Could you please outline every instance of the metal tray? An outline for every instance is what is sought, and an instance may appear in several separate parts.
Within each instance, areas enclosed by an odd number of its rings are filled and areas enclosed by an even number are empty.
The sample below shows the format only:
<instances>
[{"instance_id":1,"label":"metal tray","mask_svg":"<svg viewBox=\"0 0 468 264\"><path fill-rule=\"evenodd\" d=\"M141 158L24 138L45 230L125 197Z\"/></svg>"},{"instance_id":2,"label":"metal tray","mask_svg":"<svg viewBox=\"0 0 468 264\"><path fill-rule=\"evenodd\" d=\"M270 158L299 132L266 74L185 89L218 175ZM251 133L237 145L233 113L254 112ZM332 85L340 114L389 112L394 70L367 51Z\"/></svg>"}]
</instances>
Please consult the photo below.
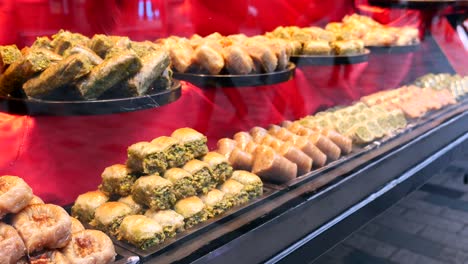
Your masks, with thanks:
<instances>
[{"instance_id":1,"label":"metal tray","mask_svg":"<svg viewBox=\"0 0 468 264\"><path fill-rule=\"evenodd\" d=\"M123 98L95 100L69 101L54 101L34 99L26 99L4 96L0 96L0 111L13 114L28 115L64 116L83 115L96 115L129 112L159 107L175 101L181 96L181 85L179 81L174 80L171 88L163 91L155 91L143 96Z\"/></svg>"},{"instance_id":2,"label":"metal tray","mask_svg":"<svg viewBox=\"0 0 468 264\"><path fill-rule=\"evenodd\" d=\"M289 63L287 68L285 70L277 71L270 73L251 74L241 75L222 74L216 75L189 73L183 73L173 72L173 78L186 81L203 88L224 87L248 87L275 84L291 80L294 76L296 67L293 63Z\"/></svg>"},{"instance_id":3,"label":"metal tray","mask_svg":"<svg viewBox=\"0 0 468 264\"><path fill-rule=\"evenodd\" d=\"M365 47L371 51L371 53L382 54L396 54L409 53L417 51L420 47L420 44L415 44L411 45L393 46L367 46Z\"/></svg>"},{"instance_id":4,"label":"metal tray","mask_svg":"<svg viewBox=\"0 0 468 264\"><path fill-rule=\"evenodd\" d=\"M367 48L364 53L360 54L344 55L297 55L291 56L290 60L298 66L325 65L338 65L355 64L364 62L368 61L368 57L370 52Z\"/></svg>"}]
</instances>

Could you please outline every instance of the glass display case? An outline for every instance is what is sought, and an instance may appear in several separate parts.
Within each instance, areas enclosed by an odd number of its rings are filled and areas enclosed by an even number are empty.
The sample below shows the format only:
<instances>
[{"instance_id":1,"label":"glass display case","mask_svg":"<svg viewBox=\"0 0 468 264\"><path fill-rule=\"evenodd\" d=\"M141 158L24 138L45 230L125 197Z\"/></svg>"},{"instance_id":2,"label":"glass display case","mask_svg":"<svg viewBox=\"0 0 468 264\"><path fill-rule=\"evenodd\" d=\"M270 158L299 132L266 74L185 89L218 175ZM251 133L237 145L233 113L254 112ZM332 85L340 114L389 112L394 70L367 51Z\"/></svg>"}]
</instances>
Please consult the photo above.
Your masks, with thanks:
<instances>
[{"instance_id":1,"label":"glass display case","mask_svg":"<svg viewBox=\"0 0 468 264\"><path fill-rule=\"evenodd\" d=\"M376 0L293 1L129 0L80 1L64 0L1 1L0 66L0 174L21 177L45 203L58 205L80 220L86 229L100 229L110 237L119 263L266 263L311 261L419 186L429 177L428 171L436 170L467 144L468 40L468 1ZM33 247L16 219L33 204L14 209L6 201L18 179L10 186L2 175L0 184L0 219L17 230L30 256L27 262L65 246ZM153 230L149 238L136 237L144 227ZM73 244L79 235L69 232ZM30 201L33 195L27 191L25 199ZM62 253L71 259L70 253L64 248Z\"/></svg>"}]
</instances>

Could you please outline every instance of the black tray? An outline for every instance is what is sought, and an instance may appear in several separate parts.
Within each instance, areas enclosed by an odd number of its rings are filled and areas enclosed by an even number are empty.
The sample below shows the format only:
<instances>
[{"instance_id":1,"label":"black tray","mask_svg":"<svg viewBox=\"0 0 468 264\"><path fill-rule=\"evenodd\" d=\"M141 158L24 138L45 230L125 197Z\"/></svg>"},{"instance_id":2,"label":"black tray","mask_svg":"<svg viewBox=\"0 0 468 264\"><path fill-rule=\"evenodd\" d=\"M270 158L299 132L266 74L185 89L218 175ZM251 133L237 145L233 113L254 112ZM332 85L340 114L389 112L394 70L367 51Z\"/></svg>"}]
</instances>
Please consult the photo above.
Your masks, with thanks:
<instances>
[{"instance_id":1,"label":"black tray","mask_svg":"<svg viewBox=\"0 0 468 264\"><path fill-rule=\"evenodd\" d=\"M191 83L199 87L211 88L212 87L245 87L267 85L275 84L283 82L290 80L294 77L295 71L295 65L290 62L288 66L285 70L277 71L269 73L238 75L223 74L215 75L204 74L188 73L181 73L173 72L173 78L186 81Z\"/></svg>"},{"instance_id":2,"label":"black tray","mask_svg":"<svg viewBox=\"0 0 468 264\"><path fill-rule=\"evenodd\" d=\"M291 56L290 60L298 66L319 65L338 65L355 64L365 62L367 62L370 51L366 49L364 53L360 54L346 55L299 55Z\"/></svg>"},{"instance_id":3,"label":"black tray","mask_svg":"<svg viewBox=\"0 0 468 264\"><path fill-rule=\"evenodd\" d=\"M466 0L428 0L369 0L369 4L376 6L396 8L400 8L421 9L438 9L443 8L449 5L457 4L457 2L466 2Z\"/></svg>"},{"instance_id":4,"label":"black tray","mask_svg":"<svg viewBox=\"0 0 468 264\"><path fill-rule=\"evenodd\" d=\"M420 44L412 44L414 45L394 46L365 46L372 52L370 53L385 54L392 54L405 53L409 53L414 52L418 50L420 46Z\"/></svg>"},{"instance_id":5,"label":"black tray","mask_svg":"<svg viewBox=\"0 0 468 264\"><path fill-rule=\"evenodd\" d=\"M174 80L171 88L163 91L156 91L143 96L124 98L81 101L54 101L34 99L23 99L4 96L0 96L0 111L13 114L28 115L66 116L79 115L92 115L109 114L135 111L159 107L175 101L181 96L181 85L179 81Z\"/></svg>"}]
</instances>

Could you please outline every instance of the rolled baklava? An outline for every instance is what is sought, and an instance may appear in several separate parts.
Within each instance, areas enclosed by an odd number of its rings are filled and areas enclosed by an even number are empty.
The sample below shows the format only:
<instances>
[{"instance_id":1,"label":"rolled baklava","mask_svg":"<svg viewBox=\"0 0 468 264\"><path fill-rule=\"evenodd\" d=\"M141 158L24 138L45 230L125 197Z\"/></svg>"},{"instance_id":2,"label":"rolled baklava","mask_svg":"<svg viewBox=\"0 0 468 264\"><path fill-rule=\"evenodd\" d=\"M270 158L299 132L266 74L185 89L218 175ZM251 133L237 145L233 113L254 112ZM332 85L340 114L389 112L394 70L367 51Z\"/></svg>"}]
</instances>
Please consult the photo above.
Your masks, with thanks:
<instances>
[{"instance_id":1,"label":"rolled baklava","mask_svg":"<svg viewBox=\"0 0 468 264\"><path fill-rule=\"evenodd\" d=\"M176 212L184 217L185 228L188 229L198 224L207 220L208 215L205 209L205 205L201 199L195 196L193 196L181 200L177 202L174 208Z\"/></svg>"},{"instance_id":2,"label":"rolled baklava","mask_svg":"<svg viewBox=\"0 0 468 264\"><path fill-rule=\"evenodd\" d=\"M194 186L194 179L192 175L184 169L178 168L173 168L166 171L163 177L172 182L173 186L174 193L177 199L181 199L187 197L196 195L197 192Z\"/></svg>"},{"instance_id":3,"label":"rolled baklava","mask_svg":"<svg viewBox=\"0 0 468 264\"><path fill-rule=\"evenodd\" d=\"M192 159L192 155L187 151L186 147L182 144L177 139L170 137L165 136L161 136L151 141L151 143L160 146L164 153L168 164L168 168L178 167L182 166Z\"/></svg>"},{"instance_id":4,"label":"rolled baklava","mask_svg":"<svg viewBox=\"0 0 468 264\"><path fill-rule=\"evenodd\" d=\"M225 195L226 200L231 204L234 206L243 204L249 201L249 196L247 192L246 192L244 188L245 186L237 181L232 179L228 179L225 183L222 184L219 188Z\"/></svg>"},{"instance_id":5,"label":"rolled baklava","mask_svg":"<svg viewBox=\"0 0 468 264\"><path fill-rule=\"evenodd\" d=\"M241 170L251 170L254 162L254 158L252 153L249 153L240 149L240 148L235 147L232 151L229 156L229 162L233 167L233 168Z\"/></svg>"},{"instance_id":6,"label":"rolled baklava","mask_svg":"<svg viewBox=\"0 0 468 264\"><path fill-rule=\"evenodd\" d=\"M97 208L95 212L95 217L91 224L93 226L97 229L103 231L108 234L116 236L118 233L119 227L123 219L128 215L132 214L132 209L126 204L119 202L107 202Z\"/></svg>"},{"instance_id":7,"label":"rolled baklava","mask_svg":"<svg viewBox=\"0 0 468 264\"><path fill-rule=\"evenodd\" d=\"M180 143L184 145L189 153L192 154L193 158L197 158L205 155L208 151L207 143L207 139L204 135L193 129L189 128L181 128L174 131L170 136L180 141Z\"/></svg>"},{"instance_id":8,"label":"rolled baklava","mask_svg":"<svg viewBox=\"0 0 468 264\"><path fill-rule=\"evenodd\" d=\"M192 174L193 178L193 184L197 193L206 193L210 190L216 187L217 181L214 176L208 164L202 161L198 160L191 160L182 168L191 174Z\"/></svg>"},{"instance_id":9,"label":"rolled baklava","mask_svg":"<svg viewBox=\"0 0 468 264\"><path fill-rule=\"evenodd\" d=\"M231 139L227 138L223 138L217 141L217 148L216 152L217 152L223 155L228 159L231 153L237 145L237 142Z\"/></svg>"},{"instance_id":10,"label":"rolled baklava","mask_svg":"<svg viewBox=\"0 0 468 264\"><path fill-rule=\"evenodd\" d=\"M256 175L247 171L238 170L233 172L231 179L235 180L240 183L244 185L244 189L247 193L249 195L249 199L253 199L254 198L262 195L263 193L263 183L260 178Z\"/></svg>"},{"instance_id":11,"label":"rolled baklava","mask_svg":"<svg viewBox=\"0 0 468 264\"><path fill-rule=\"evenodd\" d=\"M148 210L144 215L154 220L162 226L164 233L166 237L175 237L176 233L184 231L184 217L176 212L172 210L161 210L157 211L153 210Z\"/></svg>"},{"instance_id":12,"label":"rolled baklava","mask_svg":"<svg viewBox=\"0 0 468 264\"><path fill-rule=\"evenodd\" d=\"M26 248L22 239L16 230L11 226L4 223L0 222L0 257L1 255L0 263L11 264L15 263L19 260L24 256L26 252Z\"/></svg>"},{"instance_id":13,"label":"rolled baklava","mask_svg":"<svg viewBox=\"0 0 468 264\"><path fill-rule=\"evenodd\" d=\"M110 198L100 191L91 191L85 193L78 196L74 204L71 209L71 215L86 223L90 223L94 218L96 208L97 208L108 201Z\"/></svg>"},{"instance_id":14,"label":"rolled baklava","mask_svg":"<svg viewBox=\"0 0 468 264\"><path fill-rule=\"evenodd\" d=\"M126 165L130 168L132 172L141 172L147 174L155 173L156 172L160 173L164 173L168 166L165 154L161 146L147 142L139 142L132 145L128 148L127 153L128 157Z\"/></svg>"},{"instance_id":15,"label":"rolled baklava","mask_svg":"<svg viewBox=\"0 0 468 264\"><path fill-rule=\"evenodd\" d=\"M23 208L27 206L33 197L32 189L29 186L24 180L16 176L5 175L0 177L0 219L4 217L7 213L16 213L23 209Z\"/></svg>"},{"instance_id":16,"label":"rolled baklava","mask_svg":"<svg viewBox=\"0 0 468 264\"><path fill-rule=\"evenodd\" d=\"M133 187L132 194L133 199L138 203L143 204L153 209L168 209L172 207L176 201L176 197L174 192L173 185L170 181L161 177L157 175L151 175L149 176L143 176L138 179L135 183Z\"/></svg>"},{"instance_id":17,"label":"rolled baklava","mask_svg":"<svg viewBox=\"0 0 468 264\"><path fill-rule=\"evenodd\" d=\"M209 152L202 158L202 162L203 161L209 165L213 173L213 176L219 185L220 184L224 182L224 181L232 176L233 169L226 158L226 157L216 152Z\"/></svg>"},{"instance_id":18,"label":"rolled baklava","mask_svg":"<svg viewBox=\"0 0 468 264\"><path fill-rule=\"evenodd\" d=\"M137 178L136 176L131 174L131 170L122 164L116 164L105 168L101 176L102 178L102 182L99 188L102 192L109 196L113 195L126 196L130 194L133 185Z\"/></svg>"},{"instance_id":19,"label":"rolled baklava","mask_svg":"<svg viewBox=\"0 0 468 264\"><path fill-rule=\"evenodd\" d=\"M210 218L214 217L223 213L235 205L233 204L232 203L232 199L225 199L225 193L217 189L213 189L206 194L201 196L200 197L204 204L205 204L207 213L208 213L208 217Z\"/></svg>"},{"instance_id":20,"label":"rolled baklava","mask_svg":"<svg viewBox=\"0 0 468 264\"><path fill-rule=\"evenodd\" d=\"M71 236L71 220L69 215L62 207L51 204L36 204L27 207L13 217L12 224L18 232L25 244L28 253L36 252L45 249L57 249L66 246L70 240Z\"/></svg>"},{"instance_id":21,"label":"rolled baklava","mask_svg":"<svg viewBox=\"0 0 468 264\"><path fill-rule=\"evenodd\" d=\"M280 155L270 147L261 145L262 146L258 146L255 152L255 158L252 170L253 173L261 177L266 180L278 183L283 183L296 178L297 172L297 165Z\"/></svg>"},{"instance_id":22,"label":"rolled baklava","mask_svg":"<svg viewBox=\"0 0 468 264\"><path fill-rule=\"evenodd\" d=\"M82 224L77 218L71 217L70 216L71 224L71 232L72 234L77 232L85 230L84 226Z\"/></svg>"},{"instance_id":23,"label":"rolled baklava","mask_svg":"<svg viewBox=\"0 0 468 264\"><path fill-rule=\"evenodd\" d=\"M102 232L98 230L85 230L72 234L70 243L66 247L62 249L62 253L70 260L74 263L85 263L102 264L106 264L114 262L116 255L115 249L111 239L107 235Z\"/></svg>"},{"instance_id":24,"label":"rolled baklava","mask_svg":"<svg viewBox=\"0 0 468 264\"><path fill-rule=\"evenodd\" d=\"M165 237L163 229L161 225L155 220L146 216L142 215L131 215L124 218L120 227L119 232L119 240L124 240L144 250L154 246L164 241Z\"/></svg>"},{"instance_id":25,"label":"rolled baklava","mask_svg":"<svg viewBox=\"0 0 468 264\"><path fill-rule=\"evenodd\" d=\"M145 207L143 205L136 202L134 200L132 196L133 195L127 195L129 196L119 198L118 201L128 205L132 210L132 214L141 214L145 211Z\"/></svg>"}]
</instances>

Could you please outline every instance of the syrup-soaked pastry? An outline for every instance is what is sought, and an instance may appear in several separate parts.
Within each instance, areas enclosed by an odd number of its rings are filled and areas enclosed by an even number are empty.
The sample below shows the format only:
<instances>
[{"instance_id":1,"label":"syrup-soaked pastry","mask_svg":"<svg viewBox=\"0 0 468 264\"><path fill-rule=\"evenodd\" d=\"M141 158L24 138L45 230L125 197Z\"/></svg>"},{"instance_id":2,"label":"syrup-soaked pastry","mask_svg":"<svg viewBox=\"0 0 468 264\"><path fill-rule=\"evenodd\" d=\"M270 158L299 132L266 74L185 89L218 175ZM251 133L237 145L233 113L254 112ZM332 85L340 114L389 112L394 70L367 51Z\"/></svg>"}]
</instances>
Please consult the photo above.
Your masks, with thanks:
<instances>
[{"instance_id":1,"label":"syrup-soaked pastry","mask_svg":"<svg viewBox=\"0 0 468 264\"><path fill-rule=\"evenodd\" d=\"M176 70L175 71L183 73L188 71L191 66L194 62L195 61L194 52L193 48L189 45L184 45L180 43L173 43L169 48L172 67Z\"/></svg>"},{"instance_id":2,"label":"syrup-soaked pastry","mask_svg":"<svg viewBox=\"0 0 468 264\"><path fill-rule=\"evenodd\" d=\"M256 149L258 146L258 144L252 141L248 143L245 148L245 152L252 154L254 154Z\"/></svg>"},{"instance_id":3,"label":"syrup-soaked pastry","mask_svg":"<svg viewBox=\"0 0 468 264\"><path fill-rule=\"evenodd\" d=\"M116 254L114 246L111 239L107 235L100 231L96 230L84 230L79 232L72 234L70 243L66 247L62 249L62 253L74 264L106 264L114 262Z\"/></svg>"},{"instance_id":4,"label":"syrup-soaked pastry","mask_svg":"<svg viewBox=\"0 0 468 264\"><path fill-rule=\"evenodd\" d=\"M327 160L331 161L335 161L336 160L340 157L341 153L341 152L340 148L329 139L326 137L320 134L321 133L314 132L307 136L308 140L315 145L326 155L327 155Z\"/></svg>"},{"instance_id":5,"label":"syrup-soaked pastry","mask_svg":"<svg viewBox=\"0 0 468 264\"><path fill-rule=\"evenodd\" d=\"M312 40L307 42L306 42L303 47L302 54L307 55L328 55L332 54L333 51L328 42L329 41L319 40Z\"/></svg>"},{"instance_id":6,"label":"syrup-soaked pastry","mask_svg":"<svg viewBox=\"0 0 468 264\"><path fill-rule=\"evenodd\" d=\"M224 182L224 181L232 176L233 169L231 165L229 163L226 157L216 152L208 152L204 157L203 155L202 161L206 163L210 166L213 176L219 185L220 184Z\"/></svg>"},{"instance_id":7,"label":"syrup-soaked pastry","mask_svg":"<svg viewBox=\"0 0 468 264\"><path fill-rule=\"evenodd\" d=\"M60 31L52 36L51 46L52 46L55 53L62 55L69 49L76 45L86 45L89 40L89 38L81 34L77 33L73 33L68 31L62 30L60 30Z\"/></svg>"},{"instance_id":8,"label":"syrup-soaked pastry","mask_svg":"<svg viewBox=\"0 0 468 264\"><path fill-rule=\"evenodd\" d=\"M240 170L251 170L253 165L254 159L254 155L245 151L244 151L237 147L235 147L231 152L228 159L229 163L233 166L233 168Z\"/></svg>"},{"instance_id":9,"label":"syrup-soaked pastry","mask_svg":"<svg viewBox=\"0 0 468 264\"><path fill-rule=\"evenodd\" d=\"M127 195L129 196L122 197L117 200L117 201L128 205L132 210L132 214L141 214L145 211L145 207L142 205L136 202L135 201L132 196L133 195Z\"/></svg>"},{"instance_id":10,"label":"syrup-soaked pastry","mask_svg":"<svg viewBox=\"0 0 468 264\"><path fill-rule=\"evenodd\" d=\"M258 144L262 142L263 138L268 134L268 131L265 129L261 127L255 126L257 127L253 127L249 132L251 136L253 141Z\"/></svg>"},{"instance_id":11,"label":"syrup-soaked pastry","mask_svg":"<svg viewBox=\"0 0 468 264\"><path fill-rule=\"evenodd\" d=\"M184 225L185 225L183 216L172 210L149 210L145 212L145 216L150 218L156 221L163 229L164 233L166 237L175 237L176 233L181 232L185 230Z\"/></svg>"},{"instance_id":12,"label":"syrup-soaked pastry","mask_svg":"<svg viewBox=\"0 0 468 264\"><path fill-rule=\"evenodd\" d=\"M217 144L217 148L216 152L217 152L223 155L227 158L229 159L229 157L231 153L237 145L237 142L234 140L227 138L222 138L218 140Z\"/></svg>"},{"instance_id":13,"label":"syrup-soaked pastry","mask_svg":"<svg viewBox=\"0 0 468 264\"><path fill-rule=\"evenodd\" d=\"M210 190L216 187L218 182L210 168L208 164L202 161L198 160L192 160L183 166L183 169L192 174L193 178L193 184L197 193L206 193Z\"/></svg>"},{"instance_id":14,"label":"syrup-soaked pastry","mask_svg":"<svg viewBox=\"0 0 468 264\"><path fill-rule=\"evenodd\" d=\"M153 209L168 209L172 207L176 201L176 197L174 191L172 182L155 174L152 175L140 177L135 183L132 190L132 196L134 200L138 203L145 205Z\"/></svg>"},{"instance_id":15,"label":"syrup-soaked pastry","mask_svg":"<svg viewBox=\"0 0 468 264\"><path fill-rule=\"evenodd\" d=\"M33 255L29 257L29 263L32 264L71 264L75 262L70 261L66 256L59 251L57 250L49 250L44 252L43 252Z\"/></svg>"},{"instance_id":16,"label":"syrup-soaked pastry","mask_svg":"<svg viewBox=\"0 0 468 264\"><path fill-rule=\"evenodd\" d=\"M274 150L270 147L261 145L257 147L252 172L266 180L277 183L283 183L296 178L297 172L297 165L280 155Z\"/></svg>"},{"instance_id":17,"label":"syrup-soaked pastry","mask_svg":"<svg viewBox=\"0 0 468 264\"><path fill-rule=\"evenodd\" d=\"M69 56L75 54L81 54L89 58L91 62L93 65L97 65L103 62L103 59L92 50L88 48L85 46L79 45L77 45L67 51L67 56Z\"/></svg>"},{"instance_id":18,"label":"syrup-soaked pastry","mask_svg":"<svg viewBox=\"0 0 468 264\"><path fill-rule=\"evenodd\" d=\"M232 45L224 48L223 53L225 61L227 71L231 74L249 74L253 69L253 60L243 48L239 45Z\"/></svg>"},{"instance_id":19,"label":"syrup-soaked pastry","mask_svg":"<svg viewBox=\"0 0 468 264\"><path fill-rule=\"evenodd\" d=\"M225 198L225 193L217 189L214 189L205 194L199 197L202 200L206 207L206 212L208 213L208 217L211 218L221 214L229 209L234 206L230 197Z\"/></svg>"},{"instance_id":20,"label":"syrup-soaked pastry","mask_svg":"<svg viewBox=\"0 0 468 264\"><path fill-rule=\"evenodd\" d=\"M1 73L10 65L21 58L23 56L22 55L20 51L17 47L16 45L8 45L6 46L0 46L0 73Z\"/></svg>"},{"instance_id":21,"label":"syrup-soaked pastry","mask_svg":"<svg viewBox=\"0 0 468 264\"><path fill-rule=\"evenodd\" d=\"M71 209L71 215L82 221L82 222L89 223L94 219L95 211L98 207L105 203L110 199L104 193L100 191L91 191L85 193L78 196L74 204Z\"/></svg>"},{"instance_id":22,"label":"syrup-soaked pastry","mask_svg":"<svg viewBox=\"0 0 468 264\"><path fill-rule=\"evenodd\" d=\"M36 204L27 207L13 217L12 224L16 229L22 238L25 244L28 253L36 252L45 249L55 249L62 248L70 242L71 234L71 220L69 215L62 207L51 204Z\"/></svg>"},{"instance_id":23,"label":"syrup-soaked pastry","mask_svg":"<svg viewBox=\"0 0 468 264\"><path fill-rule=\"evenodd\" d=\"M119 227L124 217L132 213L132 209L126 204L119 202L107 202L100 206L96 210L94 219L91 223L92 226L99 230L103 231L108 234L116 236L118 233Z\"/></svg>"},{"instance_id":24,"label":"syrup-soaked pastry","mask_svg":"<svg viewBox=\"0 0 468 264\"><path fill-rule=\"evenodd\" d=\"M44 204L44 201L39 197L35 195L33 195L33 197L28 204L28 205L39 204Z\"/></svg>"},{"instance_id":25,"label":"syrup-soaked pastry","mask_svg":"<svg viewBox=\"0 0 468 264\"><path fill-rule=\"evenodd\" d=\"M245 189L244 185L237 181L232 179L229 179L221 185L219 186L219 190L223 192L225 196L225 199L233 206L241 205L247 203L249 199L249 195Z\"/></svg>"},{"instance_id":26,"label":"syrup-soaked pastry","mask_svg":"<svg viewBox=\"0 0 468 264\"><path fill-rule=\"evenodd\" d=\"M26 251L26 248L22 239L18 233L13 227L2 222L0 222L0 263L10 264L14 264L24 256Z\"/></svg>"},{"instance_id":27,"label":"syrup-soaked pastry","mask_svg":"<svg viewBox=\"0 0 468 264\"><path fill-rule=\"evenodd\" d=\"M244 47L247 52L252 58L257 72L264 72L268 73L272 72L276 69L278 64L278 60L273 51L266 45L254 40L249 39L244 42L245 47Z\"/></svg>"},{"instance_id":28,"label":"syrup-soaked pastry","mask_svg":"<svg viewBox=\"0 0 468 264\"><path fill-rule=\"evenodd\" d=\"M170 136L176 139L187 148L188 153L192 154L193 158L198 158L204 155L208 152L207 139L204 135L193 129L185 127L187 128L180 128L174 131Z\"/></svg>"},{"instance_id":29,"label":"syrup-soaked pastry","mask_svg":"<svg viewBox=\"0 0 468 264\"><path fill-rule=\"evenodd\" d=\"M203 69L207 71L210 74L216 75L219 74L224 67L224 59L222 54L215 49L210 46L211 45L204 44L200 46L195 50L195 55L194 55L197 63L201 65Z\"/></svg>"},{"instance_id":30,"label":"syrup-soaked pastry","mask_svg":"<svg viewBox=\"0 0 468 264\"><path fill-rule=\"evenodd\" d=\"M135 175L132 175L131 170L122 164L116 164L105 168L101 175L102 179L102 183L99 185L99 189L108 196L116 195L121 196L126 196L131 194L132 187L137 178Z\"/></svg>"},{"instance_id":31,"label":"syrup-soaked pastry","mask_svg":"<svg viewBox=\"0 0 468 264\"><path fill-rule=\"evenodd\" d=\"M234 134L233 138L237 143L237 145L236 146L243 150L244 150L247 143L253 140L252 136L247 132L245 132L241 131L243 132L239 132L235 134Z\"/></svg>"},{"instance_id":32,"label":"syrup-soaked pastry","mask_svg":"<svg viewBox=\"0 0 468 264\"><path fill-rule=\"evenodd\" d=\"M137 172L146 174L157 173L164 173L168 166L166 155L164 152L164 147L160 145L155 144L148 142L139 142L132 145L128 148L127 153L128 158L126 164L129 169L133 172Z\"/></svg>"},{"instance_id":33,"label":"syrup-soaked pastry","mask_svg":"<svg viewBox=\"0 0 468 264\"><path fill-rule=\"evenodd\" d=\"M247 171L240 170L236 170L233 174L231 178L231 179L235 180L244 185L244 189L247 193L249 195L249 199L253 199L254 198L262 195L263 193L263 183L260 178L256 175Z\"/></svg>"},{"instance_id":34,"label":"syrup-soaked pastry","mask_svg":"<svg viewBox=\"0 0 468 264\"><path fill-rule=\"evenodd\" d=\"M297 165L297 171L298 175L302 175L307 173L311 171L313 161L312 160L312 159L303 152L295 147L292 142L284 142L280 147L276 148L274 148L278 153Z\"/></svg>"},{"instance_id":35,"label":"syrup-soaked pastry","mask_svg":"<svg viewBox=\"0 0 468 264\"><path fill-rule=\"evenodd\" d=\"M95 34L92 38L88 43L88 47L92 50L98 55L102 58L105 58L108 51L114 46L114 42L107 36L102 34Z\"/></svg>"},{"instance_id":36,"label":"syrup-soaked pastry","mask_svg":"<svg viewBox=\"0 0 468 264\"><path fill-rule=\"evenodd\" d=\"M71 232L72 234L77 232L85 230L84 226L82 224L78 219L74 217L70 217L71 223Z\"/></svg>"},{"instance_id":37,"label":"syrup-soaked pastry","mask_svg":"<svg viewBox=\"0 0 468 264\"><path fill-rule=\"evenodd\" d=\"M186 197L193 196L197 194L197 192L192 174L183 169L179 168L173 168L165 171L164 178L165 178L172 182L173 186L174 193L177 199L181 199Z\"/></svg>"},{"instance_id":38,"label":"syrup-soaked pastry","mask_svg":"<svg viewBox=\"0 0 468 264\"><path fill-rule=\"evenodd\" d=\"M207 220L208 215L205 209L205 205L201 199L196 196L191 196L180 200L175 204L174 209L176 212L184 217L185 228L188 229L198 224Z\"/></svg>"},{"instance_id":39,"label":"syrup-soaked pastry","mask_svg":"<svg viewBox=\"0 0 468 264\"><path fill-rule=\"evenodd\" d=\"M142 215L131 215L124 218L120 227L119 234L119 240L124 240L144 250L163 242L166 238L162 227L157 221L149 217Z\"/></svg>"},{"instance_id":40,"label":"syrup-soaked pastry","mask_svg":"<svg viewBox=\"0 0 468 264\"><path fill-rule=\"evenodd\" d=\"M17 213L27 206L33 197L32 189L28 185L24 180L16 176L5 175L0 177L0 219L9 213Z\"/></svg>"},{"instance_id":41,"label":"syrup-soaked pastry","mask_svg":"<svg viewBox=\"0 0 468 264\"><path fill-rule=\"evenodd\" d=\"M193 158L192 154L188 151L184 144L182 144L176 139L172 137L162 136L152 140L151 143L159 146L162 150L165 155L168 164L168 168L179 167L184 165Z\"/></svg>"}]
</instances>

